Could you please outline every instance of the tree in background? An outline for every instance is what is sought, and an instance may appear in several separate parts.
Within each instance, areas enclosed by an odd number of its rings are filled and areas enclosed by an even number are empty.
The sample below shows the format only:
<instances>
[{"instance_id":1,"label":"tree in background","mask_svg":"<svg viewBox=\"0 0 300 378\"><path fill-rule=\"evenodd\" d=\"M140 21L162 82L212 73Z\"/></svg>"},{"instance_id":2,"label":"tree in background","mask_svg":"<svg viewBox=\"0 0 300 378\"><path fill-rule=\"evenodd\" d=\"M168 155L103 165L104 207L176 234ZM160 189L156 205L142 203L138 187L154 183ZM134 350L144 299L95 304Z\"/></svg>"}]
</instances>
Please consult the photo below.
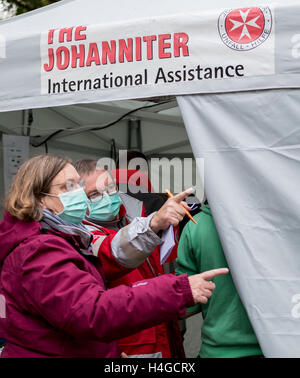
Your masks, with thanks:
<instances>
[{"instance_id":1,"label":"tree in background","mask_svg":"<svg viewBox=\"0 0 300 378\"><path fill-rule=\"evenodd\" d=\"M0 0L1 5L3 5L4 10L10 11L15 10L15 14L17 15L28 12L41 7L52 4L61 0Z\"/></svg>"}]
</instances>

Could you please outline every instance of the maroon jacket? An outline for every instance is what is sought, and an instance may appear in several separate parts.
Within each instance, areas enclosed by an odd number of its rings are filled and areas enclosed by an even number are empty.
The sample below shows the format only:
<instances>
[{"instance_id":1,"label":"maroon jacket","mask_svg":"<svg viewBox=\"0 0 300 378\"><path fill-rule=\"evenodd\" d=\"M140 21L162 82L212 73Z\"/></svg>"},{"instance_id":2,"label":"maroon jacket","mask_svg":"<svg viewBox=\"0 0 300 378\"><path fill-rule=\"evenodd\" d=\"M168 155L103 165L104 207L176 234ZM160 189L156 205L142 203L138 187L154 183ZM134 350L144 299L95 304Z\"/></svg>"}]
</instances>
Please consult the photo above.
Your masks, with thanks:
<instances>
[{"instance_id":1,"label":"maroon jacket","mask_svg":"<svg viewBox=\"0 0 300 378\"><path fill-rule=\"evenodd\" d=\"M186 275L181 276L167 275L137 283L131 287L123 285L107 290L105 286L105 280L99 260L93 256L81 254L75 237L43 230L38 222L21 222L7 213L0 225L0 294L6 303L5 311L1 310L0 325L0 336L8 341L0 357L120 357L120 351L115 340L129 335L138 331L175 318L184 313L186 308L194 304L190 286Z\"/></svg>"}]
</instances>

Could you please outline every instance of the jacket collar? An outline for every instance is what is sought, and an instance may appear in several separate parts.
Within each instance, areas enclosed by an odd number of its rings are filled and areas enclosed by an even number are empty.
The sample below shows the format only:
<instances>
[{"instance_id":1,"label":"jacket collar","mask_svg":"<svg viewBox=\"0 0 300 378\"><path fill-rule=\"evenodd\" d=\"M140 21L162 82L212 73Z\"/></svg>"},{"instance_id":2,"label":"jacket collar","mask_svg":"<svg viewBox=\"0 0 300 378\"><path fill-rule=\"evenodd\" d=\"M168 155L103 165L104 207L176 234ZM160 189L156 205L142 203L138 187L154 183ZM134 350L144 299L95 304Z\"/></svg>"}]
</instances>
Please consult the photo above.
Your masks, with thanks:
<instances>
[{"instance_id":1,"label":"jacket collar","mask_svg":"<svg viewBox=\"0 0 300 378\"><path fill-rule=\"evenodd\" d=\"M86 250L91 250L91 244L93 239L93 235L89 232L83 224L77 225L63 221L56 215L50 212L51 211L44 210L44 215L40 223L42 227L41 231L50 231L55 234L65 238L69 240L73 240L77 246L81 249Z\"/></svg>"}]
</instances>

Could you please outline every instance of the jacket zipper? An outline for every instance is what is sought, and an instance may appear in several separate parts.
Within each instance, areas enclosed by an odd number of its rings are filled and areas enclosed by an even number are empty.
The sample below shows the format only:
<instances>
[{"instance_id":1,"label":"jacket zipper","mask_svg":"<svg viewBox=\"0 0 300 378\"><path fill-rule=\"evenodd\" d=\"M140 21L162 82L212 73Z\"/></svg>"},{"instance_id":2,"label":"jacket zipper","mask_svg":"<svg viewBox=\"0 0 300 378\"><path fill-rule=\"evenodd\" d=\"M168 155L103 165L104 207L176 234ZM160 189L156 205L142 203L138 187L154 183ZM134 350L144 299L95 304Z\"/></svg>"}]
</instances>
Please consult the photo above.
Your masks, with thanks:
<instances>
[{"instance_id":1,"label":"jacket zipper","mask_svg":"<svg viewBox=\"0 0 300 378\"><path fill-rule=\"evenodd\" d=\"M159 274L156 274L155 271L148 258L146 260L149 267L154 277L156 277L161 274L157 273Z\"/></svg>"}]
</instances>

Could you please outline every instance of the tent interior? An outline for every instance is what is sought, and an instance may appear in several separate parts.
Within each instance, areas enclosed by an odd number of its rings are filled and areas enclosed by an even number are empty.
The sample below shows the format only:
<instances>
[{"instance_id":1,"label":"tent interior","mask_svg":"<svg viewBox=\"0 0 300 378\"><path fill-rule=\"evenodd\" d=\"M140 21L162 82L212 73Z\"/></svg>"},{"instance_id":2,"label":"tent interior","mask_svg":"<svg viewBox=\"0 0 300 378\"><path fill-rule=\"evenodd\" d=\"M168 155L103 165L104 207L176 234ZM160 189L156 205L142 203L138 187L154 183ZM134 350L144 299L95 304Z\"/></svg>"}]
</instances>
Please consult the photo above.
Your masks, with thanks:
<instances>
[{"instance_id":1,"label":"tent interior","mask_svg":"<svg viewBox=\"0 0 300 378\"><path fill-rule=\"evenodd\" d=\"M170 189L174 192L174 170L176 166L172 162L188 158L191 163L181 167L190 172L182 172L183 177L190 177L190 182L184 182L185 187L195 184L199 178L191 148L177 102L175 97L170 96L138 100L128 100L87 104L82 104L6 112L0 112L0 134L22 135L30 137L29 157L46 153L68 157L74 161L84 158L93 158L97 159L107 157L117 161L119 150L133 150L140 151L146 156L149 168L149 175L151 180L151 159L155 157L157 162L164 158L171 162L170 175ZM3 176L3 146L1 137L0 152L1 176L0 196L3 200L5 190ZM152 182L155 192L163 192L162 180L157 179ZM152 170L159 169L156 176L161 178L166 172L153 166ZM1 201L1 216L3 213L3 201Z\"/></svg>"}]
</instances>

